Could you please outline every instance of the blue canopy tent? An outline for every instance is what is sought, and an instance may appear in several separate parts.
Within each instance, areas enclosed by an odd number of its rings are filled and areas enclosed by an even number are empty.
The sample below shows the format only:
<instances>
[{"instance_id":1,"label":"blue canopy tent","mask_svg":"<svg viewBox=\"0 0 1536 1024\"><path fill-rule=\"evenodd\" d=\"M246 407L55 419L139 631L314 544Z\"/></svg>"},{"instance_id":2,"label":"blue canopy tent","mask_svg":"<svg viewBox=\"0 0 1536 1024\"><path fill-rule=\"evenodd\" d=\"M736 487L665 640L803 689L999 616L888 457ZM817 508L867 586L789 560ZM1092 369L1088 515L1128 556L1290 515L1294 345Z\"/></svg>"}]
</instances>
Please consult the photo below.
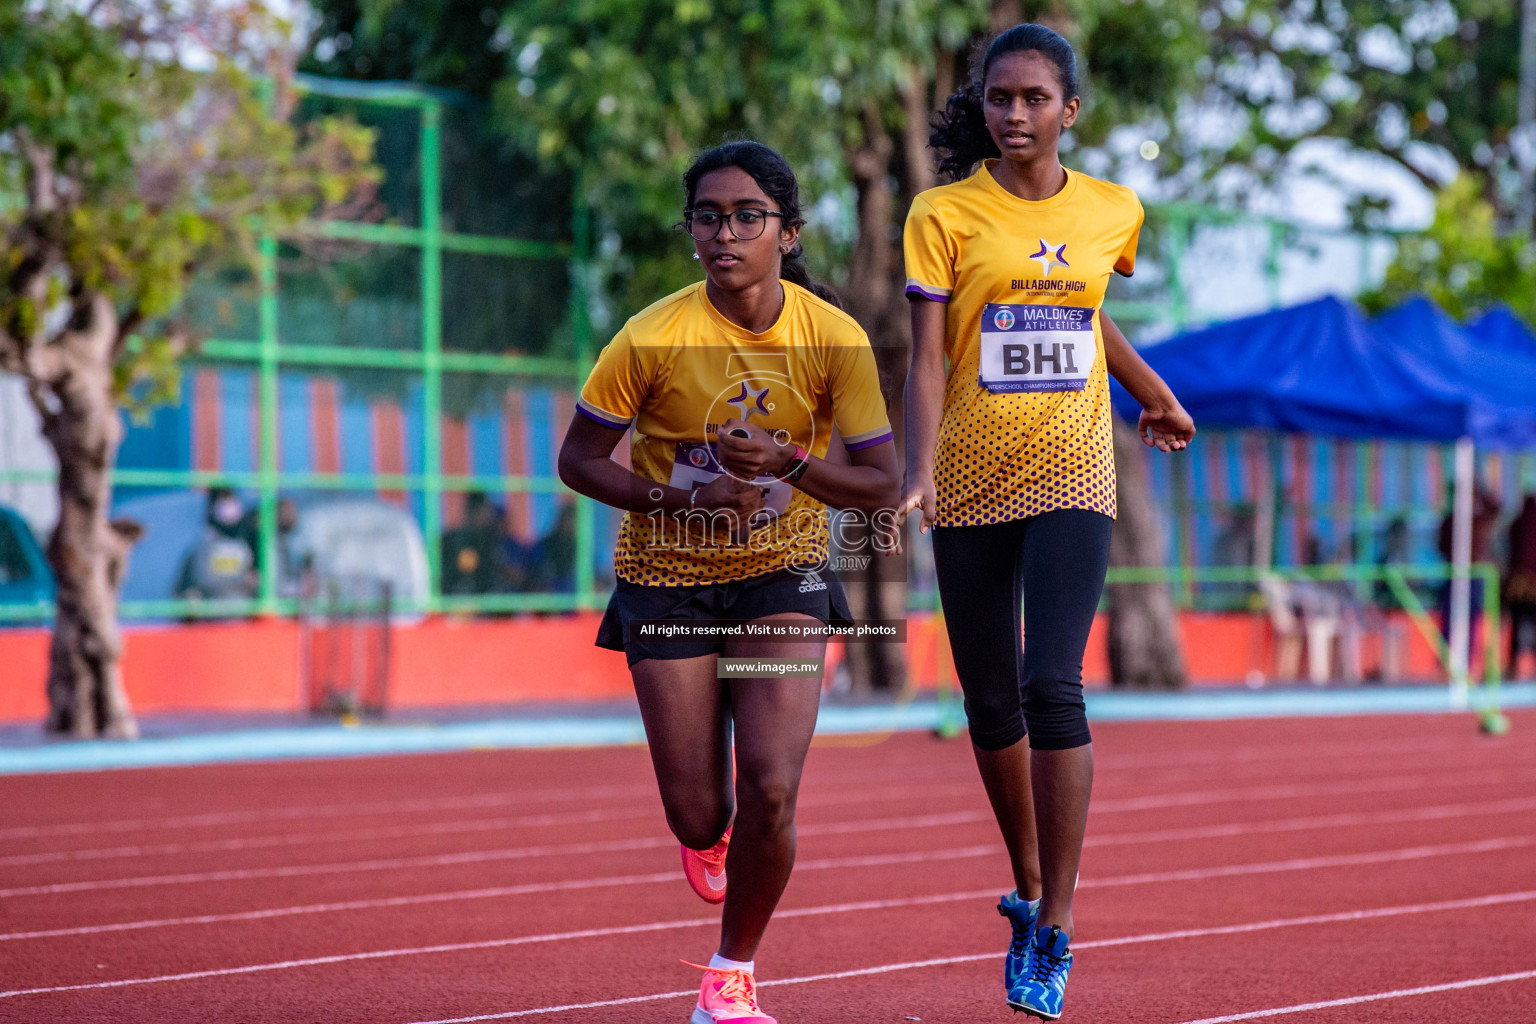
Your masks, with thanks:
<instances>
[{"instance_id":1,"label":"blue canopy tent","mask_svg":"<svg viewBox=\"0 0 1536 1024\"><path fill-rule=\"evenodd\" d=\"M1451 640L1452 701L1465 707L1470 587L1465 572L1469 560L1474 446L1536 447L1536 350L1527 358L1517 349L1497 349L1469 337L1454 321L1427 300L1414 300L1370 323L1349 303L1329 297L1193 331L1142 350L1140 355L1165 379L1198 424L1234 428L1253 427L1345 437L1364 437L1456 443L1456 539ZM1140 405L1115 383L1111 398L1118 412L1134 421Z\"/></svg>"},{"instance_id":2,"label":"blue canopy tent","mask_svg":"<svg viewBox=\"0 0 1536 1024\"><path fill-rule=\"evenodd\" d=\"M1536 335L1515 313L1505 306L1497 306L1466 326L1465 330L1474 337L1483 341L1500 351L1508 351L1525 354L1536 353Z\"/></svg>"},{"instance_id":3,"label":"blue canopy tent","mask_svg":"<svg viewBox=\"0 0 1536 1024\"><path fill-rule=\"evenodd\" d=\"M1384 343L1389 346L1396 357L1455 393L1472 396L1474 407L1473 421L1464 435L1480 446L1508 448L1536 448L1536 345L1527 350L1485 341L1462 328L1451 316L1427 298L1416 297L1378 316L1373 324Z\"/></svg>"},{"instance_id":4,"label":"blue canopy tent","mask_svg":"<svg viewBox=\"0 0 1536 1024\"><path fill-rule=\"evenodd\" d=\"M1375 330L1353 305L1332 296L1206 327L1140 350L1140 354L1165 380L1199 425L1232 428L1258 428L1341 437L1444 441L1468 435L1477 419L1476 403L1425 370L1417 360L1402 361L1385 349ZM1119 414L1134 421L1140 411L1139 403L1112 381L1112 399Z\"/></svg>"}]
</instances>

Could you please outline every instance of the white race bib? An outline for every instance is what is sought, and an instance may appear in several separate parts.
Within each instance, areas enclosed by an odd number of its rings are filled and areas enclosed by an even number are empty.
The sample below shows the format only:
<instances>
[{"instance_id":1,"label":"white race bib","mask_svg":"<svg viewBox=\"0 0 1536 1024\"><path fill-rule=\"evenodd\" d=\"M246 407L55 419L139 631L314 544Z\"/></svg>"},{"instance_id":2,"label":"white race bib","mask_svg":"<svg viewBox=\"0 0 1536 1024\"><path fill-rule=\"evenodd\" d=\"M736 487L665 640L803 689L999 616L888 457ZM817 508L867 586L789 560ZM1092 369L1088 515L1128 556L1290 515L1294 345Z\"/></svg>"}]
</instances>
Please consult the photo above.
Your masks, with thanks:
<instances>
[{"instance_id":1,"label":"white race bib","mask_svg":"<svg viewBox=\"0 0 1536 1024\"><path fill-rule=\"evenodd\" d=\"M1031 304L986 303L981 319L980 384L990 391L999 393L1024 392L1083 391L1097 357L1092 308Z\"/></svg>"},{"instance_id":2,"label":"white race bib","mask_svg":"<svg viewBox=\"0 0 1536 1024\"><path fill-rule=\"evenodd\" d=\"M692 489L704 486L726 473L720 462L713 444L678 442L669 484L674 487ZM756 529L784 513L794 489L792 485L766 473L754 479L753 484L769 488L764 507L752 516L750 527Z\"/></svg>"}]
</instances>

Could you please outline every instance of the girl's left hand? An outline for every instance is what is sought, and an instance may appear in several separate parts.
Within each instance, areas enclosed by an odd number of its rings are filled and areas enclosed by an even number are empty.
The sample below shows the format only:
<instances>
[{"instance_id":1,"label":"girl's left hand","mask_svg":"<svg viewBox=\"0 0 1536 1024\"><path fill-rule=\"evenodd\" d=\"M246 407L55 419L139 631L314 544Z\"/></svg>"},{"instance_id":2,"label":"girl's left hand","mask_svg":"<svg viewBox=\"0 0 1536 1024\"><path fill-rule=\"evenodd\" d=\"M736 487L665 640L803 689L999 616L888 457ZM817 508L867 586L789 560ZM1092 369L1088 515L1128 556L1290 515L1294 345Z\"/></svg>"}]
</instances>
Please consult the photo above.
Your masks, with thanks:
<instances>
[{"instance_id":1,"label":"girl's left hand","mask_svg":"<svg viewBox=\"0 0 1536 1024\"><path fill-rule=\"evenodd\" d=\"M1185 449L1196 433L1193 420L1189 413L1175 400L1171 406L1163 409L1143 409L1138 420L1138 433L1144 444L1166 452Z\"/></svg>"},{"instance_id":2,"label":"girl's left hand","mask_svg":"<svg viewBox=\"0 0 1536 1024\"><path fill-rule=\"evenodd\" d=\"M749 480L763 474L779 475L794 453L794 446L787 442L781 442L761 428L733 417L718 426L717 449L721 464L732 473ZM746 431L747 437L734 436L733 431Z\"/></svg>"}]
</instances>

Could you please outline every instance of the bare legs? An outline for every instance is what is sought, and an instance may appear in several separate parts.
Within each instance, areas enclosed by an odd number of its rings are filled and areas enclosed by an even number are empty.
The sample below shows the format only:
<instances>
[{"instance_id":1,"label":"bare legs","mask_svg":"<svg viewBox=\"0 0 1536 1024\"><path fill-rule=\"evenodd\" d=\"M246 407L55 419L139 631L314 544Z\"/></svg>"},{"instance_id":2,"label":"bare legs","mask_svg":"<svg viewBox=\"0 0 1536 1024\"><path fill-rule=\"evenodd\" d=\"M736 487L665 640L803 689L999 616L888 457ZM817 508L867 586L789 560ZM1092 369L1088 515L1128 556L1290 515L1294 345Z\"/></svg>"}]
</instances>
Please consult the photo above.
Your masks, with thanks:
<instances>
[{"instance_id":1,"label":"bare legs","mask_svg":"<svg viewBox=\"0 0 1536 1024\"><path fill-rule=\"evenodd\" d=\"M795 855L794 811L803 766L814 729L820 694L820 679L769 678L717 680L715 656L672 661L648 660L637 663L632 671L668 824L681 843L695 850L716 844L734 817L735 825L725 867L729 881L724 907L720 955L738 961L751 961L791 873ZM743 641L727 646L728 657L821 658L825 644ZM755 621L816 621L806 615L782 615ZM731 732L734 724L736 781L732 788Z\"/></svg>"},{"instance_id":2,"label":"bare legs","mask_svg":"<svg viewBox=\"0 0 1536 1024\"><path fill-rule=\"evenodd\" d=\"M1073 899L1084 837L1093 776L1092 744L1067 750L1030 751L1026 739L999 751L986 751L972 745L978 767L1009 853L1015 882L1021 899L1042 899L1039 925L1059 925L1070 940L1073 930Z\"/></svg>"}]
</instances>

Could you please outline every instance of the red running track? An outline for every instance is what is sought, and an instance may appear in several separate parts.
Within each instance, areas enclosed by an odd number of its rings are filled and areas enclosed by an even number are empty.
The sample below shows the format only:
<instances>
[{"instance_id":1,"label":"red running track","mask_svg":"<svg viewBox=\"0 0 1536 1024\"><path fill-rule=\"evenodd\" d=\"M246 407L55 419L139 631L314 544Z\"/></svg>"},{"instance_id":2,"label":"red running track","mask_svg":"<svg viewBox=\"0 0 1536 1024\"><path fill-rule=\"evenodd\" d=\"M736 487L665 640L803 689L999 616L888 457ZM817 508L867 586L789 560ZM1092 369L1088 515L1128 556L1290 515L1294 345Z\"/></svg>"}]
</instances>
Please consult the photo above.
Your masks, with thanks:
<instances>
[{"instance_id":1,"label":"red running track","mask_svg":"<svg viewBox=\"0 0 1536 1024\"><path fill-rule=\"evenodd\" d=\"M0 778L0 1021L417 1023L469 1019L614 1022L687 1021L698 974L677 961L710 955L719 917L683 883L642 748L405 756ZM1096 726L1098 776L1078 902L1077 956L1064 1019L1071 1022L1361 1021L1514 1024L1536 1018L1536 712L1518 712L1506 737L1479 736L1469 716L1403 716L1190 723L1112 723ZM1007 927L993 908L1008 868L966 745L907 733L873 745L825 743L813 749L801 797L799 866L758 957L761 1002L784 1023L1020 1021L1003 1004L999 974Z\"/></svg>"}]
</instances>

